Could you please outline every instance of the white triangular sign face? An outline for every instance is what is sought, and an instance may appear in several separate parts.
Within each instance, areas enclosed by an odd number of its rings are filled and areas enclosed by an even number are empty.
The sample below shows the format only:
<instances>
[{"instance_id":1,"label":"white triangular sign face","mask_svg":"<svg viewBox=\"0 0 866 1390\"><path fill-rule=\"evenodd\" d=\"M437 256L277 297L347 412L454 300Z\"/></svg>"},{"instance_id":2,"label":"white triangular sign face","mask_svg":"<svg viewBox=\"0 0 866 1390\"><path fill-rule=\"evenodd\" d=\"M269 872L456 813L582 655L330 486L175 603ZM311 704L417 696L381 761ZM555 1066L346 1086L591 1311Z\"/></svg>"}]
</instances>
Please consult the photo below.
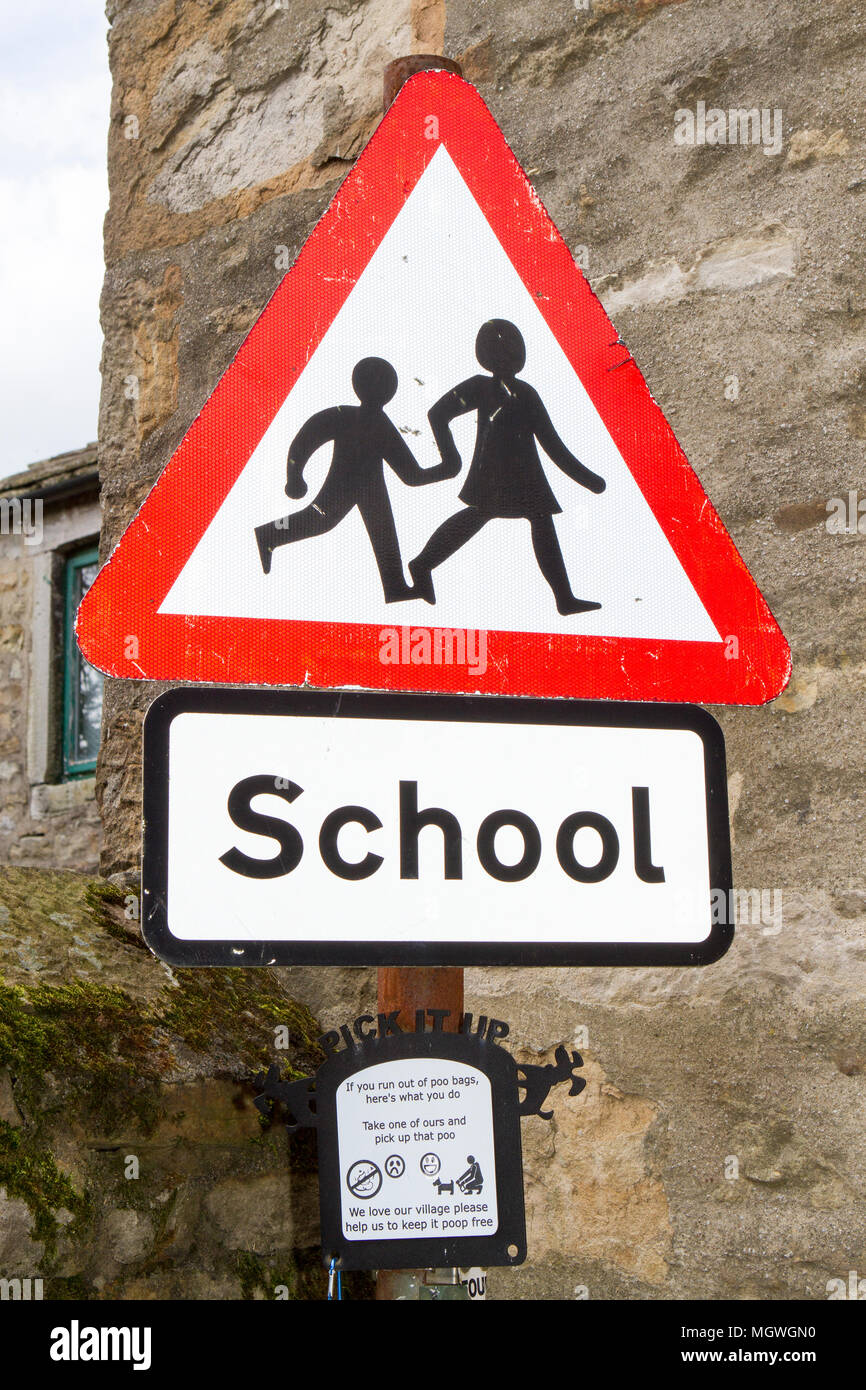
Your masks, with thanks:
<instances>
[{"instance_id":1,"label":"white triangular sign face","mask_svg":"<svg viewBox=\"0 0 866 1390\"><path fill-rule=\"evenodd\" d=\"M758 704L780 692L790 675L790 653L784 637L633 362L474 88L452 74L426 71L408 81L255 325L82 604L76 630L87 659L114 676L240 684ZM484 663L465 660L472 636L483 639Z\"/></svg>"},{"instance_id":2,"label":"white triangular sign face","mask_svg":"<svg viewBox=\"0 0 866 1390\"><path fill-rule=\"evenodd\" d=\"M635 638L717 641L722 640L585 389L444 147L440 146L160 607L162 613L363 624L431 623L460 629L576 633ZM516 323L526 343L526 365L520 376L537 389L561 438L581 461L605 480L606 492L594 496L541 455L550 486L563 511L554 523L573 588L578 597L601 603L600 609L562 618L534 559L529 523L520 518L495 518L436 572L435 611L413 599L386 605L370 542L357 509L324 535L280 547L266 576L254 535L256 526L310 506L328 475L333 445L323 444L304 471L309 493L303 501L288 503L284 492L288 447L306 421L324 408L357 404L350 381L357 360L371 355L389 360L398 374L398 392L385 409L423 468L440 462L426 413L452 387L481 371L473 353L479 327L492 318ZM386 468L388 490L404 563L412 559L444 520L463 509L458 495L465 482L465 468L459 477L423 487L408 487ZM475 416L463 416L451 428L466 465L473 456Z\"/></svg>"}]
</instances>

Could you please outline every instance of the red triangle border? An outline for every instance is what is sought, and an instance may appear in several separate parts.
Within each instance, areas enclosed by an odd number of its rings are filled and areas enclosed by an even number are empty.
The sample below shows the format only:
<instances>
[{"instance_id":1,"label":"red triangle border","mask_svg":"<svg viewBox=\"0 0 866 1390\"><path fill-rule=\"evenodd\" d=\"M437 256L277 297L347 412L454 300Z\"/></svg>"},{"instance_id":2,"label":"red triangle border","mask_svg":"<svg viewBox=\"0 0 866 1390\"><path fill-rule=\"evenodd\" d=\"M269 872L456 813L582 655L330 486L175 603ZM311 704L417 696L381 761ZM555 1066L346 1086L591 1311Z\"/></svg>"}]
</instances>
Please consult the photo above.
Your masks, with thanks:
<instances>
[{"instance_id":1,"label":"red triangle border","mask_svg":"<svg viewBox=\"0 0 866 1390\"><path fill-rule=\"evenodd\" d=\"M405 85L226 371L81 605L76 631L87 660L111 676L134 679L331 688L746 704L761 704L781 693L791 674L789 646L634 362L620 367L626 355L614 329L476 89L453 73L420 72ZM489 632L486 672L473 674L462 666L381 665L380 625L168 615L157 610L438 147L443 143L594 403L724 642L720 643Z\"/></svg>"}]
</instances>

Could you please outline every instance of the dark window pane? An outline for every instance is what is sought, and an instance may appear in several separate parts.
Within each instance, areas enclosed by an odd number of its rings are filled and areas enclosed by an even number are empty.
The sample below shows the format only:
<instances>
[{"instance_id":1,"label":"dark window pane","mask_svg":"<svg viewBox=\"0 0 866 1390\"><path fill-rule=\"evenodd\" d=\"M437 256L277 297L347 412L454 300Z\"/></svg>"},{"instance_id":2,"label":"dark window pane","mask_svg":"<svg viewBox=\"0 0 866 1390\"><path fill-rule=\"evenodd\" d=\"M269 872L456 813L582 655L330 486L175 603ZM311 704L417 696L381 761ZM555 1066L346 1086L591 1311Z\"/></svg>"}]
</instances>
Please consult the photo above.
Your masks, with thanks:
<instances>
[{"instance_id":1,"label":"dark window pane","mask_svg":"<svg viewBox=\"0 0 866 1390\"><path fill-rule=\"evenodd\" d=\"M67 564L66 609L66 717L64 721L64 767L67 774L91 770L97 756L100 738L103 684L103 676L82 657L74 637L74 621L78 606L96 576L99 565L94 552L71 557Z\"/></svg>"}]
</instances>

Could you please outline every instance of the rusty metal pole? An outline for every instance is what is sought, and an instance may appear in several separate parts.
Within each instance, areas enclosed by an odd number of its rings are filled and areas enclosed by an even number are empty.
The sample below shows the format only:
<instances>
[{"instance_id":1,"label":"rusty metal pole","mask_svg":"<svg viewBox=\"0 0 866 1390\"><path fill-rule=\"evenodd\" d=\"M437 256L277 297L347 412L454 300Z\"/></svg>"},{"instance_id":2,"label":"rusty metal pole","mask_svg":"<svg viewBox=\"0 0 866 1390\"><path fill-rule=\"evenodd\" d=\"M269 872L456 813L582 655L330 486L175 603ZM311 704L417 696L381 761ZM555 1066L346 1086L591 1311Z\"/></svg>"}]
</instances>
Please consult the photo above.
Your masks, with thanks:
<instances>
[{"instance_id":1,"label":"rusty metal pole","mask_svg":"<svg viewBox=\"0 0 866 1390\"><path fill-rule=\"evenodd\" d=\"M444 70L462 76L462 69L459 63L441 55L415 54L393 60L385 68L383 78L383 112L388 110L403 84L416 73L427 70Z\"/></svg>"},{"instance_id":2,"label":"rusty metal pole","mask_svg":"<svg viewBox=\"0 0 866 1390\"><path fill-rule=\"evenodd\" d=\"M444 1031L458 1032L464 1001L464 973L462 967L381 967L378 971L378 1010L386 1013L398 1009L409 1027L413 1026L416 1010L440 1010L448 1012L440 1024ZM379 1270L377 1274L376 1300L415 1299L419 1297L418 1286L425 1282L426 1270Z\"/></svg>"},{"instance_id":3,"label":"rusty metal pole","mask_svg":"<svg viewBox=\"0 0 866 1390\"><path fill-rule=\"evenodd\" d=\"M464 1004L463 969L459 967L381 967L378 972L378 1007L381 1012L399 1010L404 1020L414 1020L417 1010L442 1010L448 1013L441 1024L445 1031L458 1031ZM460 64L439 55L417 54L394 60L385 67L383 85L383 111L387 111L405 81L417 72L433 69L446 70L462 76ZM377 1300L391 1300L417 1297L417 1285L423 1282L425 1271L377 1271Z\"/></svg>"}]
</instances>

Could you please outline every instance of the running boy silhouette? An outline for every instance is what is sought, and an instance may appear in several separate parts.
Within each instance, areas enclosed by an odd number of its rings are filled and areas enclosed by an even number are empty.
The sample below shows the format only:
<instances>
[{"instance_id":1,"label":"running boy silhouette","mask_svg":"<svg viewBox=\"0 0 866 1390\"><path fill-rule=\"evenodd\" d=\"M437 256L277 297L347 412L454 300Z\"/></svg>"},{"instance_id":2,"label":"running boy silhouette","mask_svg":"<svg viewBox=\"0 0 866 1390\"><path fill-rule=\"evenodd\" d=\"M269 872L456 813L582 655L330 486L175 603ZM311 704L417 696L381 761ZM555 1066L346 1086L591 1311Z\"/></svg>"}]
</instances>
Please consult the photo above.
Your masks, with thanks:
<instances>
[{"instance_id":1,"label":"running boy silhouette","mask_svg":"<svg viewBox=\"0 0 866 1390\"><path fill-rule=\"evenodd\" d=\"M532 386L516 377L526 363L525 343L519 329L510 321L494 319L484 324L477 335L475 349L478 362L490 375L477 374L445 394L427 414L448 476L456 476L462 463L448 425L455 417L477 411L477 432L473 458L459 498L466 506L440 526L408 568L415 584L414 595L435 603L432 572L474 536L492 518L524 518L530 522L534 552L539 568L554 594L559 614L569 615L600 608L601 603L578 599L572 592L552 517L562 511L549 485L536 449L536 440L557 466L576 482L597 494L605 491L605 481L578 461L559 438L541 399Z\"/></svg>"},{"instance_id":2,"label":"running boy silhouette","mask_svg":"<svg viewBox=\"0 0 866 1390\"><path fill-rule=\"evenodd\" d=\"M314 452L323 444L333 440L332 460L327 478L313 502L303 510L254 528L264 574L270 573L273 552L282 545L318 536L330 531L357 505L371 542L383 586L385 601L391 603L414 596L414 589L405 582L396 529L384 475L384 463L389 464L402 482L413 487L455 476L461 465L445 461L425 471L419 465L399 432L382 408L395 394L399 380L393 366L382 358L368 357L356 363L351 381L360 406L341 405L316 413L301 428L288 449L286 495L300 500L307 492L302 471Z\"/></svg>"}]
</instances>

